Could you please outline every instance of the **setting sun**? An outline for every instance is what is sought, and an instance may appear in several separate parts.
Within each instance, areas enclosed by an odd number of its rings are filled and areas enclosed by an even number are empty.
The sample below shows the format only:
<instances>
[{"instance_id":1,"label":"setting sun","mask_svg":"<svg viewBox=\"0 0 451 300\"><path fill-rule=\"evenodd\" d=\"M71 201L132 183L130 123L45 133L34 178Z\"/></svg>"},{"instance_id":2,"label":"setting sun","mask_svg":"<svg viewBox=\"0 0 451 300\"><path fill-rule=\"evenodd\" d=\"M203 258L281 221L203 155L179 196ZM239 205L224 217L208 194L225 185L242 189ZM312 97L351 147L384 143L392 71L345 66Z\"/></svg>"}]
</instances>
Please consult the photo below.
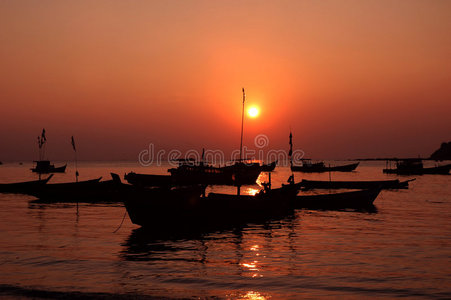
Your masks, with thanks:
<instances>
[{"instance_id":1,"label":"setting sun","mask_svg":"<svg viewBox=\"0 0 451 300\"><path fill-rule=\"evenodd\" d=\"M253 106L249 108L248 111L247 110L249 116L253 118L257 117L259 114L259 109L257 107Z\"/></svg>"}]
</instances>

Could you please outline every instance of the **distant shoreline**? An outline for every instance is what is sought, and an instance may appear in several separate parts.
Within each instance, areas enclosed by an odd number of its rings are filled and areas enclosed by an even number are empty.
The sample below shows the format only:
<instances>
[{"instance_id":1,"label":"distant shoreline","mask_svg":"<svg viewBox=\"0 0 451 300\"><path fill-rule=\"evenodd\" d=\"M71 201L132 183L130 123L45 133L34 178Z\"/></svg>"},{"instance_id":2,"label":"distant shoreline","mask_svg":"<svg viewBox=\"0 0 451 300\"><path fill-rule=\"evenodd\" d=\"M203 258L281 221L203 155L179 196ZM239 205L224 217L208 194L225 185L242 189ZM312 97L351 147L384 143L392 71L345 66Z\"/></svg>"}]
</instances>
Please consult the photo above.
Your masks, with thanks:
<instances>
[{"instance_id":1,"label":"distant shoreline","mask_svg":"<svg viewBox=\"0 0 451 300\"><path fill-rule=\"evenodd\" d=\"M440 161L442 160L437 160L435 159L418 157L410 158L405 158L392 157L388 158L364 158L346 159L349 161L386 161L391 160L389 161L400 160L406 160L417 159L427 161Z\"/></svg>"}]
</instances>

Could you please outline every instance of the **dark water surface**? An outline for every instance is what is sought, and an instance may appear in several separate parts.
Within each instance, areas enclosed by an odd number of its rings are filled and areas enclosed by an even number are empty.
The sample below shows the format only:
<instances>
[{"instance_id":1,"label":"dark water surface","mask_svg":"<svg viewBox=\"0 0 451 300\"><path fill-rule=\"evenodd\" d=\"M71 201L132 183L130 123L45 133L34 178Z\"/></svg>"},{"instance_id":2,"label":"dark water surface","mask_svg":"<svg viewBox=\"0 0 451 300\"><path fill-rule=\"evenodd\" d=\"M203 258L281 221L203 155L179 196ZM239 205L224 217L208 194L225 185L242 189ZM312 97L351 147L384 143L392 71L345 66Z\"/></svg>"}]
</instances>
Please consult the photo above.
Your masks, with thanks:
<instances>
[{"instance_id":1,"label":"dark water surface","mask_svg":"<svg viewBox=\"0 0 451 300\"><path fill-rule=\"evenodd\" d=\"M241 227L213 231L187 232L180 230L168 232L163 228L144 230L135 225L126 217L120 229L115 233L126 211L122 204L80 204L78 216L75 204L32 204L33 197L0 193L0 297L26 297L34 295L45 297L89 297L190 298L211 296L233 299L286 299L335 297L348 298L451 298L451 176L425 175L410 184L410 190L383 191L376 200L374 211L321 211L297 210L295 214L261 224L248 224ZM120 174L131 171L164 174L168 166L140 168L136 162L86 163L78 163L82 180L102 176L107 179L111 170ZM332 173L333 180L377 180L397 178L396 176L382 174L383 162L363 162L354 173ZM36 179L29 169L31 165L7 163L0 166L0 183ZM273 186L278 186L289 177L289 168L278 167L272 177ZM52 182L73 181L73 166L69 165L66 174L56 174ZM308 174L296 173L296 181L306 178L328 180L329 174ZM234 191L227 187L216 187L215 191ZM247 193L260 187L256 185L244 188Z\"/></svg>"}]
</instances>

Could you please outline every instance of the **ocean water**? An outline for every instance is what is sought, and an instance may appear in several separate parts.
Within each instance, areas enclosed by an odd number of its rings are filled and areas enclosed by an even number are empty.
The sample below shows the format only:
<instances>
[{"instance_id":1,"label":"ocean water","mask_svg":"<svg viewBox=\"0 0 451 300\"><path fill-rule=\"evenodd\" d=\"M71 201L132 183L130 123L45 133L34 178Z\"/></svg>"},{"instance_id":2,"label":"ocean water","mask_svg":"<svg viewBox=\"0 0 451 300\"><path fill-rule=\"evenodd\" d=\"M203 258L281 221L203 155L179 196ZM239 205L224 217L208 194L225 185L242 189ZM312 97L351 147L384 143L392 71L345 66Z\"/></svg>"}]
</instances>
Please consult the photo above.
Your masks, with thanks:
<instances>
[{"instance_id":1,"label":"ocean water","mask_svg":"<svg viewBox=\"0 0 451 300\"><path fill-rule=\"evenodd\" d=\"M441 175L399 177L405 179L416 177L408 190L382 191L375 203L374 211L329 211L297 210L294 214L262 223L250 223L237 228L227 228L215 231L186 232L182 229L168 232L163 227L145 230L131 223L122 204L79 204L78 212L75 204L33 204L31 196L0 194L0 297L24 298L33 297L156 298L292 299L307 298L397 298L440 299L451 298L451 176ZM108 178L111 171L122 174L129 171L164 174L168 166L142 167L135 162L79 162L80 180L101 177ZM362 162L354 173L331 173L333 180L380 180L398 178L394 175L381 174L385 162ZM0 183L36 179L30 170L31 164L6 163L0 166ZM272 185L277 187L288 178L290 172L288 167L277 167L272 176ZM74 167L69 163L66 174L55 174L52 182L74 181ZM296 173L296 179L329 179L329 174L310 174ZM216 187L208 190L234 193L232 187ZM258 189L258 184L241 189L248 193ZM259 180L265 182L267 174L263 174Z\"/></svg>"}]
</instances>

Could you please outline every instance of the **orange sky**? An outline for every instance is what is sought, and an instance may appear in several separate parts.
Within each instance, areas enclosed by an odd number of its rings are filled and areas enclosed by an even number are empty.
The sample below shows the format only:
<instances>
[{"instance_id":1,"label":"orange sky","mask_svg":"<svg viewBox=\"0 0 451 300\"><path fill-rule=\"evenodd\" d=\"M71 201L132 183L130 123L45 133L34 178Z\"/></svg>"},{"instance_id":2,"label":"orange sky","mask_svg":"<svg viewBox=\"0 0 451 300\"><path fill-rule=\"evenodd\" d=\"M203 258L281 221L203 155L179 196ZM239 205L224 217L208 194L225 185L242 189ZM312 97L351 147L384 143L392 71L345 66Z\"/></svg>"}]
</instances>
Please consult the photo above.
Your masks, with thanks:
<instances>
[{"instance_id":1,"label":"orange sky","mask_svg":"<svg viewBox=\"0 0 451 300\"><path fill-rule=\"evenodd\" d=\"M75 134L81 159L137 159L137 153L153 142L157 148L182 150L208 148L230 151L239 147L241 88L245 86L248 104L257 104L261 110L259 118L245 121L245 144L252 146L256 134L268 134L271 149L287 149L289 128L293 130L295 147L304 150L309 157L334 159L357 157L406 156L428 155L444 141L451 141L451 1L125 1L18 1L0 1L0 96L2 116L0 120L0 160L31 160L37 157L36 137L44 126L47 130L49 159L71 159L70 136Z\"/></svg>"}]
</instances>

